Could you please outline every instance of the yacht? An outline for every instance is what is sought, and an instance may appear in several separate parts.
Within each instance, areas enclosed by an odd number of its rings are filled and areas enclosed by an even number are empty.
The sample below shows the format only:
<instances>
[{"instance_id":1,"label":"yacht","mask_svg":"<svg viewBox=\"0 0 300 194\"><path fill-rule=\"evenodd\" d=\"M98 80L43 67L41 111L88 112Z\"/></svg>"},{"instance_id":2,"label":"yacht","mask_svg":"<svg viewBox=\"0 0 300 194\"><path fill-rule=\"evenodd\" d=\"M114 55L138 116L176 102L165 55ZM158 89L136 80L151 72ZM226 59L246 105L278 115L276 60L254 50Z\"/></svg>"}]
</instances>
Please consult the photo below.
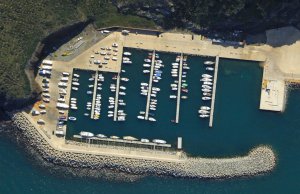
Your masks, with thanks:
<instances>
[{"instance_id":1,"label":"yacht","mask_svg":"<svg viewBox=\"0 0 300 194\"><path fill-rule=\"evenodd\" d=\"M211 61L205 61L204 64L207 65L212 65L216 63L212 61Z\"/></svg>"},{"instance_id":2,"label":"yacht","mask_svg":"<svg viewBox=\"0 0 300 194\"><path fill-rule=\"evenodd\" d=\"M151 142L159 144L166 144L166 141L165 140L155 139Z\"/></svg>"},{"instance_id":3,"label":"yacht","mask_svg":"<svg viewBox=\"0 0 300 194\"><path fill-rule=\"evenodd\" d=\"M80 137L81 136L85 138L89 138L94 136L94 134L90 132L81 131L80 133Z\"/></svg>"},{"instance_id":4,"label":"yacht","mask_svg":"<svg viewBox=\"0 0 300 194\"><path fill-rule=\"evenodd\" d=\"M207 96L203 97L202 96L202 100L211 100L211 97L205 97Z\"/></svg>"}]
</instances>

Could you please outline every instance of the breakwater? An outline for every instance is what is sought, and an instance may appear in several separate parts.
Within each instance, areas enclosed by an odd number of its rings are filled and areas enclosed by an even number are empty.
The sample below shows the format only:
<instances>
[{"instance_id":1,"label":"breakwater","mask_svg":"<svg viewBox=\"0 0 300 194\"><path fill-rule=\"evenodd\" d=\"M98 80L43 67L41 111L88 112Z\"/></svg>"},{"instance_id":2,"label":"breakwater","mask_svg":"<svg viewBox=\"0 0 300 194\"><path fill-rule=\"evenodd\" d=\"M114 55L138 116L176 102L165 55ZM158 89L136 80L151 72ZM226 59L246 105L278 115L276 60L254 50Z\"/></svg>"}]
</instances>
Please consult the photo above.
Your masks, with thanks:
<instances>
[{"instance_id":1,"label":"breakwater","mask_svg":"<svg viewBox=\"0 0 300 194\"><path fill-rule=\"evenodd\" d=\"M105 168L133 174L140 174L163 175L188 178L227 178L241 176L249 176L264 173L272 170L275 166L275 156L272 150L265 146L258 147L250 151L248 155L242 157L228 158L218 158L214 159L195 157L184 157L177 160L169 161L165 160L145 159L136 158L128 156L121 157L112 155L81 153L73 151L66 151L62 149L54 149L43 137L39 132L22 113L16 113L11 116L15 127L21 131L27 143L37 151L45 160L58 165L79 168L101 169Z\"/></svg>"}]
</instances>

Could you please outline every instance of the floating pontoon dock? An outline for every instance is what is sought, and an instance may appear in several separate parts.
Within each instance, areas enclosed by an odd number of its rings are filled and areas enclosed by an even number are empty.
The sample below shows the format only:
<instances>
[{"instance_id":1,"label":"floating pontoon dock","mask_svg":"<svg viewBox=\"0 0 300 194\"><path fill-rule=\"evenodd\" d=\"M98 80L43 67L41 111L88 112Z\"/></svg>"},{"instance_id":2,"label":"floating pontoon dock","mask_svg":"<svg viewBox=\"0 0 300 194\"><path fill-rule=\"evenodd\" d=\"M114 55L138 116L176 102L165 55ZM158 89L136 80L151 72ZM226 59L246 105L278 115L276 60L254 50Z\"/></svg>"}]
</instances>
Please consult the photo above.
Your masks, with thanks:
<instances>
[{"instance_id":1,"label":"floating pontoon dock","mask_svg":"<svg viewBox=\"0 0 300 194\"><path fill-rule=\"evenodd\" d=\"M152 54L151 69L149 81L148 88L147 102L146 107L145 116L145 120L148 120L149 112L150 101L151 95L152 86L153 74L154 70L155 56L155 49Z\"/></svg>"},{"instance_id":2,"label":"floating pontoon dock","mask_svg":"<svg viewBox=\"0 0 300 194\"><path fill-rule=\"evenodd\" d=\"M120 74L118 74L117 77L116 90L115 94L115 98L114 113L114 121L117 121L117 117L118 105L119 89L120 83Z\"/></svg>"},{"instance_id":3,"label":"floating pontoon dock","mask_svg":"<svg viewBox=\"0 0 300 194\"><path fill-rule=\"evenodd\" d=\"M213 87L212 96L211 107L210 118L209 123L209 127L212 127L213 123L214 110L215 98L216 92L217 80L218 70L219 60L219 56L216 56L215 67L214 76Z\"/></svg>"},{"instance_id":4,"label":"floating pontoon dock","mask_svg":"<svg viewBox=\"0 0 300 194\"><path fill-rule=\"evenodd\" d=\"M94 88L93 95L92 104L91 115L91 119L95 118L94 117L95 100L97 91L97 87L98 75L98 71L96 71L95 75Z\"/></svg>"},{"instance_id":5,"label":"floating pontoon dock","mask_svg":"<svg viewBox=\"0 0 300 194\"><path fill-rule=\"evenodd\" d=\"M182 52L180 57L179 72L179 76L178 74L179 79L178 83L177 96L176 113L176 123L179 123L179 116L180 108L181 92L182 76L182 70L183 60L183 56Z\"/></svg>"}]
</instances>

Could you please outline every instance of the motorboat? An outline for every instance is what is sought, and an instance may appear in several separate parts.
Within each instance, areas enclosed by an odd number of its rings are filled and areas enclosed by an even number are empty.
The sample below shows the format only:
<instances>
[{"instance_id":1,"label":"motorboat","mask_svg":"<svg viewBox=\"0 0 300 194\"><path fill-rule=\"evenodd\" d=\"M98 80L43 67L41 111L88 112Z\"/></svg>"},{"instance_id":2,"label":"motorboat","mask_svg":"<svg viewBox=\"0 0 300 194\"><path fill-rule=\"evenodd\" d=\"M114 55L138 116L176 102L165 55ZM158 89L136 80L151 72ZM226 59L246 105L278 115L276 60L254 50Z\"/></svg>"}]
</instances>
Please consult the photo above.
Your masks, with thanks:
<instances>
[{"instance_id":1,"label":"motorboat","mask_svg":"<svg viewBox=\"0 0 300 194\"><path fill-rule=\"evenodd\" d=\"M201 106L200 109L203 110L210 110L211 108L207 106Z\"/></svg>"},{"instance_id":2,"label":"motorboat","mask_svg":"<svg viewBox=\"0 0 300 194\"><path fill-rule=\"evenodd\" d=\"M96 137L101 138L106 138L108 137L102 134L97 134Z\"/></svg>"},{"instance_id":3,"label":"motorboat","mask_svg":"<svg viewBox=\"0 0 300 194\"><path fill-rule=\"evenodd\" d=\"M201 79L200 80L200 81L207 82L212 82L213 80L209 78L203 78Z\"/></svg>"},{"instance_id":4,"label":"motorboat","mask_svg":"<svg viewBox=\"0 0 300 194\"><path fill-rule=\"evenodd\" d=\"M45 121L42 119L38 119L37 123L40 124L45 124Z\"/></svg>"},{"instance_id":5,"label":"motorboat","mask_svg":"<svg viewBox=\"0 0 300 194\"><path fill-rule=\"evenodd\" d=\"M94 79L96 78L93 77L89 78L89 81L94 81Z\"/></svg>"},{"instance_id":6,"label":"motorboat","mask_svg":"<svg viewBox=\"0 0 300 194\"><path fill-rule=\"evenodd\" d=\"M211 97L205 97L207 96L203 97L202 96L202 100L211 100Z\"/></svg>"},{"instance_id":7,"label":"motorboat","mask_svg":"<svg viewBox=\"0 0 300 194\"><path fill-rule=\"evenodd\" d=\"M131 53L129 52L124 52L123 54L126 56L131 56Z\"/></svg>"},{"instance_id":8,"label":"motorboat","mask_svg":"<svg viewBox=\"0 0 300 194\"><path fill-rule=\"evenodd\" d=\"M127 94L124 92L118 92L120 93L118 94L123 96Z\"/></svg>"},{"instance_id":9,"label":"motorboat","mask_svg":"<svg viewBox=\"0 0 300 194\"><path fill-rule=\"evenodd\" d=\"M207 89L212 89L212 87L207 85L202 85L202 88Z\"/></svg>"},{"instance_id":10,"label":"motorboat","mask_svg":"<svg viewBox=\"0 0 300 194\"><path fill-rule=\"evenodd\" d=\"M159 144L166 144L166 141L164 140L159 139L155 139L151 142Z\"/></svg>"},{"instance_id":11,"label":"motorboat","mask_svg":"<svg viewBox=\"0 0 300 194\"><path fill-rule=\"evenodd\" d=\"M50 101L50 99L48 98L43 98L43 101L47 103L51 102Z\"/></svg>"},{"instance_id":12,"label":"motorboat","mask_svg":"<svg viewBox=\"0 0 300 194\"><path fill-rule=\"evenodd\" d=\"M90 138L94 136L94 134L90 132L82 131L80 132L80 136L81 136L85 138Z\"/></svg>"},{"instance_id":13,"label":"motorboat","mask_svg":"<svg viewBox=\"0 0 300 194\"><path fill-rule=\"evenodd\" d=\"M76 117L71 116L70 115L69 120L74 121L78 120L77 119Z\"/></svg>"},{"instance_id":14,"label":"motorboat","mask_svg":"<svg viewBox=\"0 0 300 194\"><path fill-rule=\"evenodd\" d=\"M205 78L212 78L214 76L207 74L202 74L202 77Z\"/></svg>"},{"instance_id":15,"label":"motorboat","mask_svg":"<svg viewBox=\"0 0 300 194\"><path fill-rule=\"evenodd\" d=\"M151 107L148 109L155 111L156 109L157 108Z\"/></svg>"},{"instance_id":16,"label":"motorboat","mask_svg":"<svg viewBox=\"0 0 300 194\"><path fill-rule=\"evenodd\" d=\"M152 87L152 90L155 91L160 91L160 88L154 87Z\"/></svg>"},{"instance_id":17,"label":"motorboat","mask_svg":"<svg viewBox=\"0 0 300 194\"><path fill-rule=\"evenodd\" d=\"M209 71L214 71L214 68L212 67L206 67L206 70Z\"/></svg>"},{"instance_id":18,"label":"motorboat","mask_svg":"<svg viewBox=\"0 0 300 194\"><path fill-rule=\"evenodd\" d=\"M122 90L126 90L126 87L124 86L120 86L121 91Z\"/></svg>"},{"instance_id":19,"label":"motorboat","mask_svg":"<svg viewBox=\"0 0 300 194\"><path fill-rule=\"evenodd\" d=\"M213 83L211 82L206 82L206 81L202 83L205 85L213 85Z\"/></svg>"},{"instance_id":20,"label":"motorboat","mask_svg":"<svg viewBox=\"0 0 300 194\"><path fill-rule=\"evenodd\" d=\"M149 139L142 138L140 141L143 143L149 143L150 142Z\"/></svg>"},{"instance_id":21,"label":"motorboat","mask_svg":"<svg viewBox=\"0 0 300 194\"><path fill-rule=\"evenodd\" d=\"M111 114L108 114L108 117L113 117L115 115Z\"/></svg>"},{"instance_id":22,"label":"motorboat","mask_svg":"<svg viewBox=\"0 0 300 194\"><path fill-rule=\"evenodd\" d=\"M216 63L212 61L211 61L205 61L204 64L207 65L212 65Z\"/></svg>"},{"instance_id":23,"label":"motorboat","mask_svg":"<svg viewBox=\"0 0 300 194\"><path fill-rule=\"evenodd\" d=\"M203 96L212 96L212 94L207 92L203 92Z\"/></svg>"},{"instance_id":24,"label":"motorboat","mask_svg":"<svg viewBox=\"0 0 300 194\"><path fill-rule=\"evenodd\" d=\"M149 117L148 120L154 122L156 121L156 119L152 117Z\"/></svg>"},{"instance_id":25,"label":"motorboat","mask_svg":"<svg viewBox=\"0 0 300 194\"><path fill-rule=\"evenodd\" d=\"M126 57L123 57L123 61L130 61L130 58Z\"/></svg>"}]
</instances>

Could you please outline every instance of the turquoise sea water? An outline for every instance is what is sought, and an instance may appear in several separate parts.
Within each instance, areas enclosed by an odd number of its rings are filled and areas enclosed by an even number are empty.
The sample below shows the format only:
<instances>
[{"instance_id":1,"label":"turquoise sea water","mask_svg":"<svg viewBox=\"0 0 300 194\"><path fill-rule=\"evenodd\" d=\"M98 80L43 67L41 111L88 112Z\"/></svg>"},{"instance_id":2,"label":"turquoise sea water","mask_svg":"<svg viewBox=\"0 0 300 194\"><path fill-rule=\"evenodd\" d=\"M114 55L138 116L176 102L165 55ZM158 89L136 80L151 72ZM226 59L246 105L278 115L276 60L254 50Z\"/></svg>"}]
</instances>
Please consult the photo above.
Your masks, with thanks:
<instances>
[{"instance_id":1,"label":"turquoise sea water","mask_svg":"<svg viewBox=\"0 0 300 194\"><path fill-rule=\"evenodd\" d=\"M259 110L260 89L262 70L257 63L222 59L220 64L215 109L214 127L209 129L207 121L193 119L198 115L194 113L201 101L195 101L199 96L195 90L200 89L198 81L192 84L191 79L200 80L195 77L202 71L201 63L198 67L190 65L192 69L188 74L188 78L190 94L188 100L183 102L180 124L169 129L170 121L175 115L175 102L163 98L159 99L157 114L161 114L167 109L160 127L145 124L142 128L132 124L129 121L119 125L118 130L113 127L110 122L102 124L98 121L99 125L94 130L103 130L104 134L143 136L151 138L156 137L165 138L172 143L178 135L184 136L184 149L192 154L210 157L219 156L230 156L246 154L253 147L262 144L266 144L272 146L276 153L278 158L276 169L271 173L255 177L236 178L227 180L199 180L179 179L167 177L146 177L132 183L111 181L103 179L77 178L67 178L61 175L53 175L43 168L32 165L32 161L15 144L0 136L0 193L44 193L48 194L55 193L138 193L235 193L299 193L300 166L299 168L300 154L299 150L300 146L300 116L299 90L289 91L287 107L284 113L274 113ZM145 104L137 92L134 98L135 105L131 107L140 112ZM159 83L162 90L170 92L167 78L164 82ZM190 56L189 60L196 60L201 62L201 58ZM125 86L130 90L136 87L130 83ZM171 60L172 56L167 53L164 61ZM137 79L145 79L134 72L133 75L137 74ZM169 76L167 70L163 76ZM127 70L127 77L132 77ZM125 109L130 109L129 103ZM131 99L123 99L129 102ZM194 65L193 61L188 62ZM140 80L136 80L138 85ZM135 114L132 119L136 118Z\"/></svg>"}]
</instances>

